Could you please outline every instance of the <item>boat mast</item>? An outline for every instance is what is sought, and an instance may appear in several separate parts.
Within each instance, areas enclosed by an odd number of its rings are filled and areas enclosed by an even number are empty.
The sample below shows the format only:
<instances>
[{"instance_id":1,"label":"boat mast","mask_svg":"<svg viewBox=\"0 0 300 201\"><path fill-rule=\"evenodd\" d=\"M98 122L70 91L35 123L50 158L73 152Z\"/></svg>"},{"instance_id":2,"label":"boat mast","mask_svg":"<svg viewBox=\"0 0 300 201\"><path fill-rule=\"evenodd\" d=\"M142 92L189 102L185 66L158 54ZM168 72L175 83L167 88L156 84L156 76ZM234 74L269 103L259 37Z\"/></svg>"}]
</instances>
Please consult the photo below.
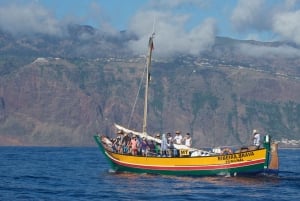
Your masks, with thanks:
<instances>
[{"instance_id":1,"label":"boat mast","mask_svg":"<svg viewBox=\"0 0 300 201\"><path fill-rule=\"evenodd\" d=\"M143 125L142 132L145 133L147 132L147 122L148 104L148 92L150 77L150 70L151 63L152 51L154 46L153 45L153 40L155 33L153 32L149 39L148 48L147 60L146 67L146 76L145 93L144 106L144 110Z\"/></svg>"}]
</instances>

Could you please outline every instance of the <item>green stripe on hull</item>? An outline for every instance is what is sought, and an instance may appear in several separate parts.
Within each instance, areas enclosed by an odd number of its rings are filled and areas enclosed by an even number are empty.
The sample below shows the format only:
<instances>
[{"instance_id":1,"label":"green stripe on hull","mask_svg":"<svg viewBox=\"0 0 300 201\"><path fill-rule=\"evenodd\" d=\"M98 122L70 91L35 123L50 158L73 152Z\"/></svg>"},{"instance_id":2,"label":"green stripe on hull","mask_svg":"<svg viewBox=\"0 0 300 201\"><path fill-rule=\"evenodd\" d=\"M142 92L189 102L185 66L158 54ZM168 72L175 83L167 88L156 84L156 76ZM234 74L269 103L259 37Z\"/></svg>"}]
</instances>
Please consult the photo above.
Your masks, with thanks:
<instances>
[{"instance_id":1,"label":"green stripe on hull","mask_svg":"<svg viewBox=\"0 0 300 201\"><path fill-rule=\"evenodd\" d=\"M195 171L187 170L180 171L178 170L174 171L168 170L156 170L137 168L129 167L117 164L112 161L107 155L101 142L100 141L98 136L94 136L94 138L97 143L99 148L109 162L113 170L120 172L142 173L155 174L167 175L184 176L207 176L224 175L237 173L238 174L256 174L264 172L264 163L253 165L235 168L226 169L208 170L193 170Z\"/></svg>"},{"instance_id":2,"label":"green stripe on hull","mask_svg":"<svg viewBox=\"0 0 300 201\"><path fill-rule=\"evenodd\" d=\"M242 167L238 168L226 169L211 170L183 171L179 171L159 170L152 170L136 168L128 167L112 163L112 167L115 171L120 172L142 173L155 174L167 175L184 176L207 176L224 175L237 173L238 174L256 174L260 173L264 171L264 164L260 164Z\"/></svg>"},{"instance_id":3,"label":"green stripe on hull","mask_svg":"<svg viewBox=\"0 0 300 201\"><path fill-rule=\"evenodd\" d=\"M115 165L109 157L105 154L105 150L100 141L99 136L96 136L95 134L94 139L96 142L98 146L98 147L105 157L112 167L115 167Z\"/></svg>"}]
</instances>

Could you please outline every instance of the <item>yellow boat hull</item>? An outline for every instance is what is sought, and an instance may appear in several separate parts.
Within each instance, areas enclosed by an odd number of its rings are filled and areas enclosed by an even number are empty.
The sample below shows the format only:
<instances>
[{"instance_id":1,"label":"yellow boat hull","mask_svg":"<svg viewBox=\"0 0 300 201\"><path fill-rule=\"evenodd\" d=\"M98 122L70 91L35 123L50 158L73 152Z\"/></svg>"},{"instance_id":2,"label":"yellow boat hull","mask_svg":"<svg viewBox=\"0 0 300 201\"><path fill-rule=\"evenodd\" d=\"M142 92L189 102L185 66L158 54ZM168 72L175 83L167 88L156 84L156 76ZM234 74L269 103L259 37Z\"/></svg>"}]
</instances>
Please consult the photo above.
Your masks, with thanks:
<instances>
[{"instance_id":1,"label":"yellow boat hull","mask_svg":"<svg viewBox=\"0 0 300 201\"><path fill-rule=\"evenodd\" d=\"M209 175L238 174L255 174L263 172L267 169L268 159L268 151L266 148L238 153L234 153L225 155L203 156L191 157L158 157L134 156L132 155L115 153L106 148L101 141L101 137L95 135L95 139L100 148L110 162L114 170L118 171L122 171L140 173L162 174L171 175L193 175L204 176Z\"/></svg>"}]
</instances>

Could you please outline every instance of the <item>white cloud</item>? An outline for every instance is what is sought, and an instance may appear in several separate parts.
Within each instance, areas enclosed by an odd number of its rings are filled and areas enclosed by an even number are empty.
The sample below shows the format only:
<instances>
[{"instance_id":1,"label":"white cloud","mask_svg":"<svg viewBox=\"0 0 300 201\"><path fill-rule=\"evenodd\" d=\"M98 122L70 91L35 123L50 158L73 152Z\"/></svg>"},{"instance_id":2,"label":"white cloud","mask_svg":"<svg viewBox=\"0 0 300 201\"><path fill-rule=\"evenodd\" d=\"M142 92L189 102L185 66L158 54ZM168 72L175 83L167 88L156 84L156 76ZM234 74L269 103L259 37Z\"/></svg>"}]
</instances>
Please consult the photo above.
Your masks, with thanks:
<instances>
[{"instance_id":1,"label":"white cloud","mask_svg":"<svg viewBox=\"0 0 300 201\"><path fill-rule=\"evenodd\" d=\"M241 32L246 32L253 29L261 31L266 30L270 28L270 20L271 20L270 16L272 12L272 8L268 8L269 10L266 9L265 1L263 0L240 0L237 5L237 7L235 7L231 16L232 27Z\"/></svg>"},{"instance_id":2,"label":"white cloud","mask_svg":"<svg viewBox=\"0 0 300 201\"><path fill-rule=\"evenodd\" d=\"M128 47L136 53L144 55L147 51L147 45L149 37L152 32L154 21L156 34L154 43L155 47L154 55L162 56L185 53L197 55L201 52L210 48L214 43L217 28L215 19L209 17L205 19L198 13L208 8L210 9L216 5L206 0L164 0L162 1L150 0L148 4L142 6L143 9L138 11L129 22L128 31L136 35L138 40L129 41ZM78 15L67 10L62 19L60 21L50 10L45 7L37 0L5 0L6 3L0 2L0 29L16 33L41 33L53 35L61 35L67 24L72 23L82 24L88 22L99 27L100 31L104 31L110 35L115 35L119 33L110 23L111 16L103 10L100 4L94 1L91 2L84 15ZM259 40L264 36L288 40L300 44L300 27L299 23L300 19L299 0L272 1L264 0L240 0L234 8L230 19L233 27L244 36L244 39L250 39ZM284 47L268 47L262 50L257 50L257 52L266 52L271 55L277 54L279 50L287 50L283 54L297 55L295 49ZM221 21L226 21L227 14ZM257 47L251 47L252 50ZM254 51L252 56L256 55Z\"/></svg>"},{"instance_id":3,"label":"white cloud","mask_svg":"<svg viewBox=\"0 0 300 201\"><path fill-rule=\"evenodd\" d=\"M274 38L277 40L283 39L295 42L300 45L300 27L299 23L300 19L299 0L295 0L275 1L273 2L265 0L240 0L237 5L234 9L231 16L231 21L233 28L239 32L245 34L245 33L249 36L255 36L258 41L263 34L269 35L273 35L273 40Z\"/></svg>"},{"instance_id":4,"label":"white cloud","mask_svg":"<svg viewBox=\"0 0 300 201\"><path fill-rule=\"evenodd\" d=\"M147 42L150 35L152 33L154 21L155 21L155 31L156 33L154 45L155 50L153 51L159 56L169 56L177 53L180 54L192 54L197 55L202 51L206 49L211 47L214 43L216 30L215 20L209 18L200 23L188 31L185 27L191 17L190 15L186 14L175 14L170 10L162 12L155 10L156 11L150 10L148 11L142 11L136 14L132 20L129 27L129 31L136 34L138 36L138 40L134 40L129 42L129 48L135 52L139 54L145 54L147 50Z\"/></svg>"},{"instance_id":5,"label":"white cloud","mask_svg":"<svg viewBox=\"0 0 300 201\"><path fill-rule=\"evenodd\" d=\"M24 5L22 4L16 4L12 3L12 4L5 5L0 7L0 28L13 33L41 33L50 34L54 35L61 34L61 31L59 23L55 17L51 15L51 13L43 7L42 7L37 4L32 3Z\"/></svg>"},{"instance_id":6,"label":"white cloud","mask_svg":"<svg viewBox=\"0 0 300 201\"><path fill-rule=\"evenodd\" d=\"M38 33L61 36L65 33L67 25L74 24L85 24L88 22L93 24L100 28L104 32L108 34L113 35L117 34L116 28L115 30L109 22L109 19L105 13L102 8L98 3L93 1L87 7L85 15L77 15L69 10L67 9L63 16L59 19L50 8L45 7L37 0L33 1L25 0L12 0L4 3L0 5L0 29L8 31L15 34L21 33L22 34L27 34Z\"/></svg>"},{"instance_id":7,"label":"white cloud","mask_svg":"<svg viewBox=\"0 0 300 201\"><path fill-rule=\"evenodd\" d=\"M96 2L91 2L89 8L89 9L85 17L86 19L86 21L91 21L104 32L110 35L114 35L117 34L117 30L112 26L110 22L110 18L108 16L102 8L100 4Z\"/></svg>"},{"instance_id":8,"label":"white cloud","mask_svg":"<svg viewBox=\"0 0 300 201\"><path fill-rule=\"evenodd\" d=\"M296 48L290 46L284 45L279 46L275 47L267 46L260 46L249 44L244 44L236 47L238 52L248 56L260 58L260 57L267 58L298 58L300 55L300 50Z\"/></svg>"},{"instance_id":9,"label":"white cloud","mask_svg":"<svg viewBox=\"0 0 300 201\"><path fill-rule=\"evenodd\" d=\"M297 43L298 44L300 44L300 23L299 25L300 17L300 10L292 12L290 12L280 13L274 16L273 21L273 31L281 35L284 39L293 41Z\"/></svg>"}]
</instances>

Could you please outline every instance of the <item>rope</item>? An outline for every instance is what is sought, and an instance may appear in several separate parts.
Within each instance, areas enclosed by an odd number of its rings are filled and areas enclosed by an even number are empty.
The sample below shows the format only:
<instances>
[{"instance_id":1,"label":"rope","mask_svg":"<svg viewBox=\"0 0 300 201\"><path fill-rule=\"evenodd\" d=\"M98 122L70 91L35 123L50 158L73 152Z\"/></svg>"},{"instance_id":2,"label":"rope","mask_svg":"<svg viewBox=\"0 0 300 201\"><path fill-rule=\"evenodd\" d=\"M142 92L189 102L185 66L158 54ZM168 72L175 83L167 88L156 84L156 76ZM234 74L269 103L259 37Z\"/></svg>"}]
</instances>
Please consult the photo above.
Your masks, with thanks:
<instances>
[{"instance_id":1,"label":"rope","mask_svg":"<svg viewBox=\"0 0 300 201\"><path fill-rule=\"evenodd\" d=\"M142 85L143 81L145 76L144 76L146 71L147 65L147 64L146 62L144 69L141 80L140 81L139 88L134 102L131 113L129 119L127 126L127 128L130 128L130 126L132 118L135 108L138 98Z\"/></svg>"}]
</instances>

